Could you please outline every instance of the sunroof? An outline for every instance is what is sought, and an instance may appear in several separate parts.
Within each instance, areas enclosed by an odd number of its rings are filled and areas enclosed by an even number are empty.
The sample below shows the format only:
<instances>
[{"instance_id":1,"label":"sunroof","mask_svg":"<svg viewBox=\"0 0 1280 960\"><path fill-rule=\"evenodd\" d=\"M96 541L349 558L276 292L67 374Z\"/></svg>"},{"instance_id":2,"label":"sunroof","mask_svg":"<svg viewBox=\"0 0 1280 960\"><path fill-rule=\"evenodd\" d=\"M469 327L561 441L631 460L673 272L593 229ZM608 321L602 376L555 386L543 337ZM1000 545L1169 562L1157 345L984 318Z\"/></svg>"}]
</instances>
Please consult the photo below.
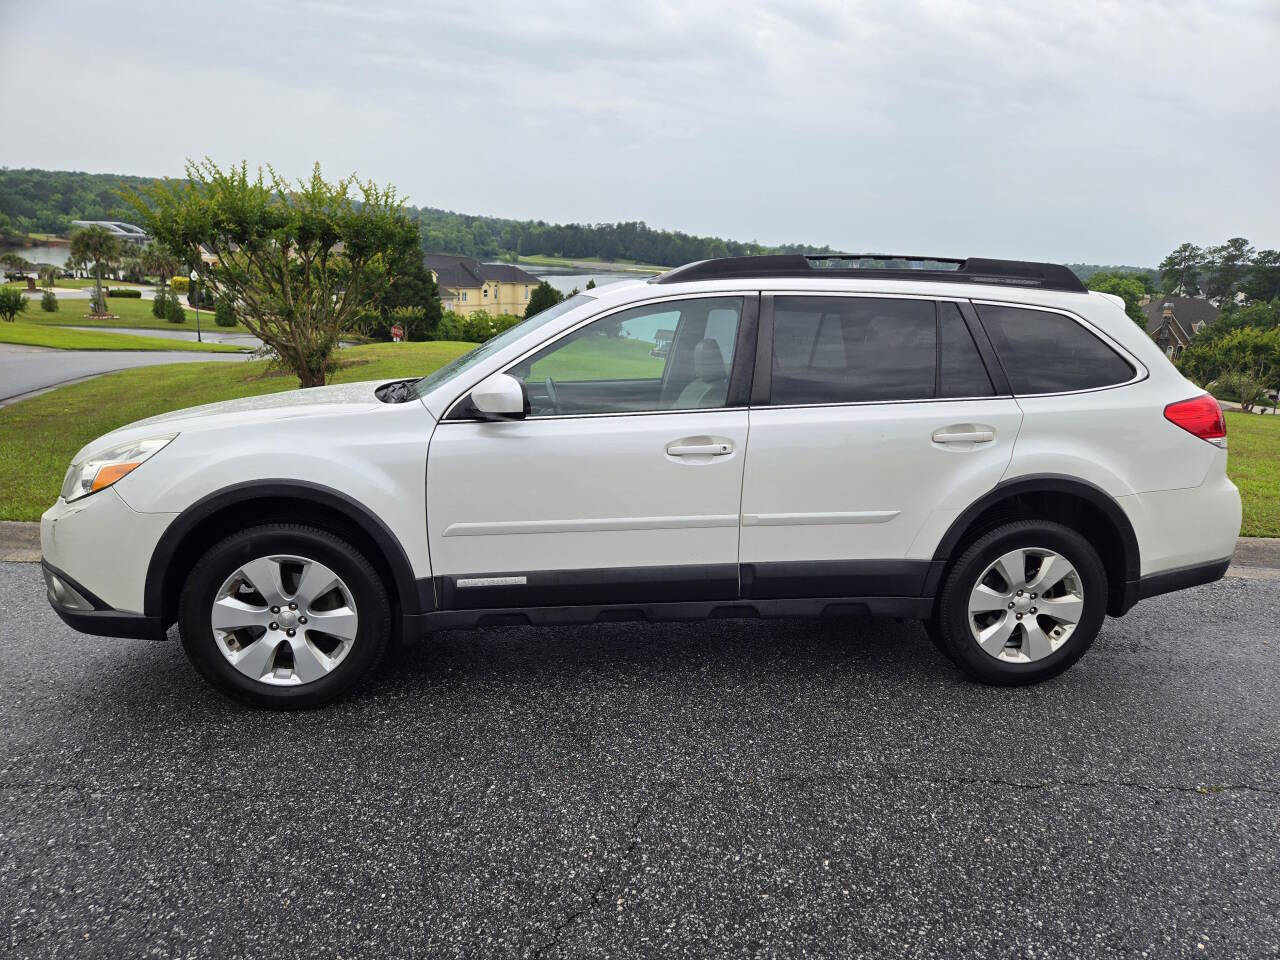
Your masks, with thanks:
<instances>
[{"instance_id":1,"label":"sunroof","mask_svg":"<svg viewBox=\"0 0 1280 960\"><path fill-rule=\"evenodd\" d=\"M812 256L806 258L813 269L834 269L907 270L952 271L960 269L964 261L959 260L896 255L867 254L861 255Z\"/></svg>"}]
</instances>

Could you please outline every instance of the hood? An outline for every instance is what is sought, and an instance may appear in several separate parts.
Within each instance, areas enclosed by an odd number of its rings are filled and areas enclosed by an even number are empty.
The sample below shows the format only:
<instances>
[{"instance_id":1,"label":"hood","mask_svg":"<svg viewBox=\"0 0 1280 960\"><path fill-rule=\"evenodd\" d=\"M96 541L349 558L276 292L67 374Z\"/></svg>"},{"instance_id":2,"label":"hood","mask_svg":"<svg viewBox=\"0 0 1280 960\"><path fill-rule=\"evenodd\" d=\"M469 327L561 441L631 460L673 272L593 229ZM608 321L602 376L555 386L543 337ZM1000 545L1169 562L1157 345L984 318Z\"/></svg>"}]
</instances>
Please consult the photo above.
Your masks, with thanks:
<instances>
[{"instance_id":1,"label":"hood","mask_svg":"<svg viewBox=\"0 0 1280 960\"><path fill-rule=\"evenodd\" d=\"M239 426L317 416L343 416L388 408L375 395L376 388L389 381L379 380L287 391L208 404L174 411L131 423L93 441L76 454L75 461L92 452L127 441L156 435L198 432L229 426Z\"/></svg>"}]
</instances>

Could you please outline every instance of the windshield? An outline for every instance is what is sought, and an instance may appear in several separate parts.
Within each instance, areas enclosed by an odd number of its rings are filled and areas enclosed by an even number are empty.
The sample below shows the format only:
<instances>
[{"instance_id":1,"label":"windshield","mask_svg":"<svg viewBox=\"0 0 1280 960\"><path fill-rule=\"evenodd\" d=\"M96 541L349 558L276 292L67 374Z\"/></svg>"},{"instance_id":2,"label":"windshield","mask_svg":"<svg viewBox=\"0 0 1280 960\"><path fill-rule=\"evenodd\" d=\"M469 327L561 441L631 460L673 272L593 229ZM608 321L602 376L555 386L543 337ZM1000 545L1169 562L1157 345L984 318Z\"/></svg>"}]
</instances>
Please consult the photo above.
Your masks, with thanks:
<instances>
[{"instance_id":1,"label":"windshield","mask_svg":"<svg viewBox=\"0 0 1280 960\"><path fill-rule=\"evenodd\" d=\"M412 386L414 397L423 398L432 390L530 332L558 317L594 299L590 296L580 293L542 311L488 340L449 363L417 381Z\"/></svg>"}]
</instances>

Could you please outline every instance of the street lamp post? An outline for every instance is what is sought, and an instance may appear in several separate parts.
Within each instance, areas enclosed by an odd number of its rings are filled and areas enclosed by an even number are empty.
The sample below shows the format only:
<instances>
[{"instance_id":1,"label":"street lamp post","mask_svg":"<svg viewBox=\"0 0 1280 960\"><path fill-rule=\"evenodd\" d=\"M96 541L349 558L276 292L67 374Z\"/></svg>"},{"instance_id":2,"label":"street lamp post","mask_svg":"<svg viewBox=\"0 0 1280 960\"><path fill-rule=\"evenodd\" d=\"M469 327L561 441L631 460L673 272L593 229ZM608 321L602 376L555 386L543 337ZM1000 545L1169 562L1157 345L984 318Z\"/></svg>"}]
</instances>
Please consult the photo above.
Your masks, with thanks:
<instances>
[{"instance_id":1,"label":"street lamp post","mask_svg":"<svg viewBox=\"0 0 1280 960\"><path fill-rule=\"evenodd\" d=\"M189 295L189 299L194 300L196 314L197 328L197 341L202 342L200 323L199 292L197 288L199 277L197 270L193 268L189 276L191 284Z\"/></svg>"}]
</instances>

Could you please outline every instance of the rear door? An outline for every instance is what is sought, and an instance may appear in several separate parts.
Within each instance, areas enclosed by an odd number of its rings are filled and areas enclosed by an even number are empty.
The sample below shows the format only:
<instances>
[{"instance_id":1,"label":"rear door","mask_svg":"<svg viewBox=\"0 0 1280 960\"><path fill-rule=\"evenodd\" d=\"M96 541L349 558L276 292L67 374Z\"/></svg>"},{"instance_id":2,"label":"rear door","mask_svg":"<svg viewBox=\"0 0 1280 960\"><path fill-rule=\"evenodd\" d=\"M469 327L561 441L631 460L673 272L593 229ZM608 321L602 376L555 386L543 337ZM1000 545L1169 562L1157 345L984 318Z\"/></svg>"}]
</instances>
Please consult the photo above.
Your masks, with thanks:
<instances>
[{"instance_id":1,"label":"rear door","mask_svg":"<svg viewBox=\"0 0 1280 960\"><path fill-rule=\"evenodd\" d=\"M937 541L958 513L997 483L1009 462L1022 417L967 302L880 296L779 294L764 297L750 417L751 444L744 475L740 558L743 595L750 598L886 596L919 596Z\"/></svg>"},{"instance_id":2,"label":"rear door","mask_svg":"<svg viewBox=\"0 0 1280 960\"><path fill-rule=\"evenodd\" d=\"M521 421L487 422L468 414L465 399L436 427L428 454L428 532L438 600L446 610L736 599L739 510L748 421L746 402L755 341L758 298L753 294L674 298L620 310L592 320L510 365L506 372L522 380L529 399L529 416Z\"/></svg>"}]
</instances>

